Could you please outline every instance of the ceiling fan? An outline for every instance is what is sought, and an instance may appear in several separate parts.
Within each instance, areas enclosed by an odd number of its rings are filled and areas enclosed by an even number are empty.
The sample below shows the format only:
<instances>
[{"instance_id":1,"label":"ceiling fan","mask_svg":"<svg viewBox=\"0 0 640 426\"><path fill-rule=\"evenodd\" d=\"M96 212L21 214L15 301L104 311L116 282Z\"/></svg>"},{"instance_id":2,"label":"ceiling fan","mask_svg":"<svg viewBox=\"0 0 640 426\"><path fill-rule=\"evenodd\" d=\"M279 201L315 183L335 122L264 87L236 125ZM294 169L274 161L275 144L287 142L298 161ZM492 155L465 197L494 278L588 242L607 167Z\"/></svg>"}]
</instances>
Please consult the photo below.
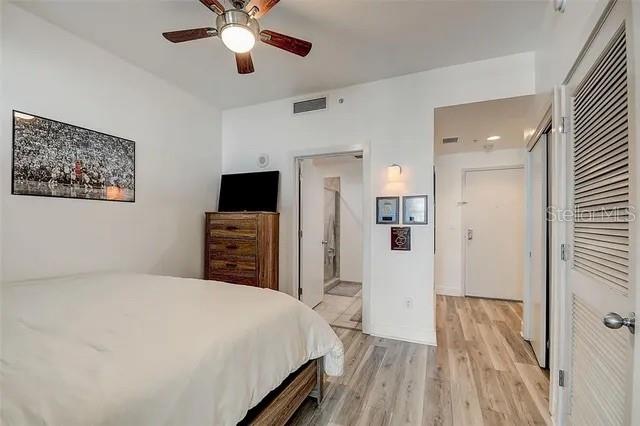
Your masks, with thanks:
<instances>
[{"instance_id":1,"label":"ceiling fan","mask_svg":"<svg viewBox=\"0 0 640 426\"><path fill-rule=\"evenodd\" d=\"M219 36L227 48L235 53L238 74L248 74L254 72L254 67L250 52L258 39L265 43L303 57L307 56L312 47L313 43L268 30L260 30L258 20L277 4L280 0L232 0L233 9L227 9L217 0L199 0L202 4L218 15L216 21L216 27L207 27L168 32L162 33L165 38L174 43L179 43L194 40Z\"/></svg>"}]
</instances>

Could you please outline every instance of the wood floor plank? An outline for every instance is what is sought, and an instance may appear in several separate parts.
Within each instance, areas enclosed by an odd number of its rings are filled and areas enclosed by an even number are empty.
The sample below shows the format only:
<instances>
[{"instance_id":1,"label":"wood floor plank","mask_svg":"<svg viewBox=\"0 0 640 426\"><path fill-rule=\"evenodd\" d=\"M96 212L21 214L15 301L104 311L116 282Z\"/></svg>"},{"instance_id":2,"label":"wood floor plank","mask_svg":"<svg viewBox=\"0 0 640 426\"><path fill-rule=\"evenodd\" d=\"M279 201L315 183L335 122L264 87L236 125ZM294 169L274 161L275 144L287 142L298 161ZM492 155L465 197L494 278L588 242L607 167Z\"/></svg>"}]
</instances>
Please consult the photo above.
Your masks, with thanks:
<instances>
[{"instance_id":1,"label":"wood floor plank","mask_svg":"<svg viewBox=\"0 0 640 426\"><path fill-rule=\"evenodd\" d=\"M512 414L506 402L497 378L497 371L493 368L487 355L487 352L483 344L479 342L467 342L468 351L477 392L484 419L486 424L492 424L508 415ZM499 413L505 416L498 416L494 413ZM500 421L496 424L504 424L504 421Z\"/></svg>"},{"instance_id":2,"label":"wood floor plank","mask_svg":"<svg viewBox=\"0 0 640 426\"><path fill-rule=\"evenodd\" d=\"M482 425L483 423L481 410L479 400L468 354L465 349L453 349L449 348L449 353L451 376L450 386L451 390L453 419L453 423L457 425Z\"/></svg>"},{"instance_id":3,"label":"wood floor plank","mask_svg":"<svg viewBox=\"0 0 640 426\"><path fill-rule=\"evenodd\" d=\"M515 374L508 372L499 372L498 374L503 375L503 379L501 382L505 387L506 392L513 396L513 402L519 417L522 421L522 424L533 425L546 425L546 422L537 409L527 388L522 379Z\"/></svg>"},{"instance_id":4,"label":"wood floor plank","mask_svg":"<svg viewBox=\"0 0 640 426\"><path fill-rule=\"evenodd\" d=\"M509 352L512 355L514 363L520 363L536 365L536 361L530 351L529 346L521 337L518 331L518 334L504 322L500 321L496 321L494 325L498 330L501 337L506 341Z\"/></svg>"},{"instance_id":5,"label":"wood floor plank","mask_svg":"<svg viewBox=\"0 0 640 426\"><path fill-rule=\"evenodd\" d=\"M494 369L501 371L513 371L514 367L513 362L507 353L507 349L500 338L496 336L494 328L490 325L480 324L478 327L480 334L488 350L488 355Z\"/></svg>"},{"instance_id":6,"label":"wood floor plank","mask_svg":"<svg viewBox=\"0 0 640 426\"><path fill-rule=\"evenodd\" d=\"M422 426L453 426L453 418L451 402L450 382L429 377L425 377L425 393L423 405Z\"/></svg>"},{"instance_id":7,"label":"wood floor plank","mask_svg":"<svg viewBox=\"0 0 640 426\"><path fill-rule=\"evenodd\" d=\"M484 325L490 324L492 320L488 314L486 310L482 301L484 299L472 298L468 298L468 302L473 312L473 316L474 320L477 324L486 324Z\"/></svg>"},{"instance_id":8,"label":"wood floor plank","mask_svg":"<svg viewBox=\"0 0 640 426\"><path fill-rule=\"evenodd\" d=\"M549 402L548 394L549 382L547 378L539 367L534 365L516 363L516 368L520 374L519 374L528 390L541 416L548 425L550 423Z\"/></svg>"},{"instance_id":9,"label":"wood floor plank","mask_svg":"<svg viewBox=\"0 0 640 426\"><path fill-rule=\"evenodd\" d=\"M355 425L361 417L364 405L384 356L387 348L380 346L370 346L348 385L347 393L343 399L342 404L340 408L332 419L334 423L346 425Z\"/></svg>"},{"instance_id":10,"label":"wood floor plank","mask_svg":"<svg viewBox=\"0 0 640 426\"><path fill-rule=\"evenodd\" d=\"M364 425L387 425L390 423L402 379L397 375L405 374L405 370L398 371L398 366L402 359L406 358L406 353L410 348L406 345L400 345L396 344L388 348L374 382L370 393L365 403L364 414L361 419L360 423Z\"/></svg>"},{"instance_id":11,"label":"wood floor plank","mask_svg":"<svg viewBox=\"0 0 640 426\"><path fill-rule=\"evenodd\" d=\"M404 374L399 389L395 413L391 418L391 425L415 425L421 423L423 411L424 395L426 371L427 355L426 347L424 345L412 344L409 348L404 364Z\"/></svg>"},{"instance_id":12,"label":"wood floor plank","mask_svg":"<svg viewBox=\"0 0 640 426\"><path fill-rule=\"evenodd\" d=\"M462 298L458 298L463 300L463 302L459 303L457 309L458 316L460 320L460 324L463 332L464 340L473 340L477 339L478 332L476 326L476 322L474 321L471 309L468 303Z\"/></svg>"}]
</instances>

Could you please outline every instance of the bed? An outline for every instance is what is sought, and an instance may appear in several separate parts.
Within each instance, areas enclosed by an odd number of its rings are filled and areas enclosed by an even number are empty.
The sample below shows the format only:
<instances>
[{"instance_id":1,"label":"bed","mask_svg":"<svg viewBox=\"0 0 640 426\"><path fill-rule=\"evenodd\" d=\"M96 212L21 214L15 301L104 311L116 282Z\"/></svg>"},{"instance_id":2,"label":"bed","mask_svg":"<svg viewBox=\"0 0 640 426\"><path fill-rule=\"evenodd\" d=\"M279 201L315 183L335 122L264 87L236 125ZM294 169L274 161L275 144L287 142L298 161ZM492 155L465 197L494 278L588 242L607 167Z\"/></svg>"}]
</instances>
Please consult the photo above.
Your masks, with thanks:
<instances>
[{"instance_id":1,"label":"bed","mask_svg":"<svg viewBox=\"0 0 640 426\"><path fill-rule=\"evenodd\" d=\"M62 278L6 283L3 288L2 309L2 357L0 367L0 383L2 391L2 425L48 424L53 425L233 425L246 420L249 409L254 417L261 404L273 405L268 401L292 380L309 393L310 369L323 365L326 375L342 375L344 353L342 344L331 328L318 314L288 295L270 290L202 280L128 274L89 274ZM319 380L312 383L317 393L321 384Z\"/></svg>"}]
</instances>

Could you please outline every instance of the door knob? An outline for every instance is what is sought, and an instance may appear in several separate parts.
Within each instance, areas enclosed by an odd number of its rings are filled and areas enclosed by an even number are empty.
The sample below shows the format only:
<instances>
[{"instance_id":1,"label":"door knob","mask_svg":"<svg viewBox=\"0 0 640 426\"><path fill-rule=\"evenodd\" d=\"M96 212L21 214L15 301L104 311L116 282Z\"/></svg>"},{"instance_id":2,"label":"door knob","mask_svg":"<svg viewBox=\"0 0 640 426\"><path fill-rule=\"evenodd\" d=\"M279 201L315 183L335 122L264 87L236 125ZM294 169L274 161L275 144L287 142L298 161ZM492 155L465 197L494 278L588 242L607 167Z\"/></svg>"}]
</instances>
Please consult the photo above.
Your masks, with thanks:
<instances>
[{"instance_id":1,"label":"door knob","mask_svg":"<svg viewBox=\"0 0 640 426\"><path fill-rule=\"evenodd\" d=\"M473 230L471 229L467 229L467 240L472 240L473 238Z\"/></svg>"},{"instance_id":2,"label":"door knob","mask_svg":"<svg viewBox=\"0 0 640 426\"><path fill-rule=\"evenodd\" d=\"M322 245L327 245L328 243L328 241L327 240L323 240L322 243Z\"/></svg>"},{"instance_id":3,"label":"door knob","mask_svg":"<svg viewBox=\"0 0 640 426\"><path fill-rule=\"evenodd\" d=\"M616 313L612 312L605 315L603 319L603 322L605 326L611 329L618 329L622 327L622 326L626 326L633 335L635 332L635 313L630 313L628 317L624 318Z\"/></svg>"}]
</instances>

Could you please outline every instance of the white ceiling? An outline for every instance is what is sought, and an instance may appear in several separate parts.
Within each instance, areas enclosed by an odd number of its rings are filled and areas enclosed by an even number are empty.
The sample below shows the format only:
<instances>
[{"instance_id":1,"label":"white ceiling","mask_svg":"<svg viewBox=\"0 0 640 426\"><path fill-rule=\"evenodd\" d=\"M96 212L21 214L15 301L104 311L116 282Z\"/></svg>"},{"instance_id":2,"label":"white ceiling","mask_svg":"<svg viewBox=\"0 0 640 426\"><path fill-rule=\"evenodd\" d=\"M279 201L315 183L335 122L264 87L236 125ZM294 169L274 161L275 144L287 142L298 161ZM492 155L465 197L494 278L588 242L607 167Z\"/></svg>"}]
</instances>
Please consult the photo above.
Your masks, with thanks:
<instances>
[{"instance_id":1,"label":"white ceiling","mask_svg":"<svg viewBox=\"0 0 640 426\"><path fill-rule=\"evenodd\" d=\"M472 0L444 1L408 0L283 0L260 21L262 27L312 41L314 50L304 59L263 44L254 49L253 56L256 73L243 76L237 74L233 54L224 48L219 39L209 39L174 45L163 39L161 33L165 31L214 25L215 15L195 0L163 1L153 0L41 0L17 1L21 7L94 43L132 63L153 73L218 107L228 108L342 87L354 84L446 66L532 50L537 46L545 10L552 6L548 0Z\"/></svg>"},{"instance_id":2,"label":"white ceiling","mask_svg":"<svg viewBox=\"0 0 640 426\"><path fill-rule=\"evenodd\" d=\"M435 111L435 154L440 155L483 150L489 136L500 136L499 140L495 141L493 149L523 148L526 144L525 134L529 135L533 133L541 120L548 100L545 96L532 95L438 108ZM448 137L459 137L462 142L451 144L443 144L442 139Z\"/></svg>"}]
</instances>

